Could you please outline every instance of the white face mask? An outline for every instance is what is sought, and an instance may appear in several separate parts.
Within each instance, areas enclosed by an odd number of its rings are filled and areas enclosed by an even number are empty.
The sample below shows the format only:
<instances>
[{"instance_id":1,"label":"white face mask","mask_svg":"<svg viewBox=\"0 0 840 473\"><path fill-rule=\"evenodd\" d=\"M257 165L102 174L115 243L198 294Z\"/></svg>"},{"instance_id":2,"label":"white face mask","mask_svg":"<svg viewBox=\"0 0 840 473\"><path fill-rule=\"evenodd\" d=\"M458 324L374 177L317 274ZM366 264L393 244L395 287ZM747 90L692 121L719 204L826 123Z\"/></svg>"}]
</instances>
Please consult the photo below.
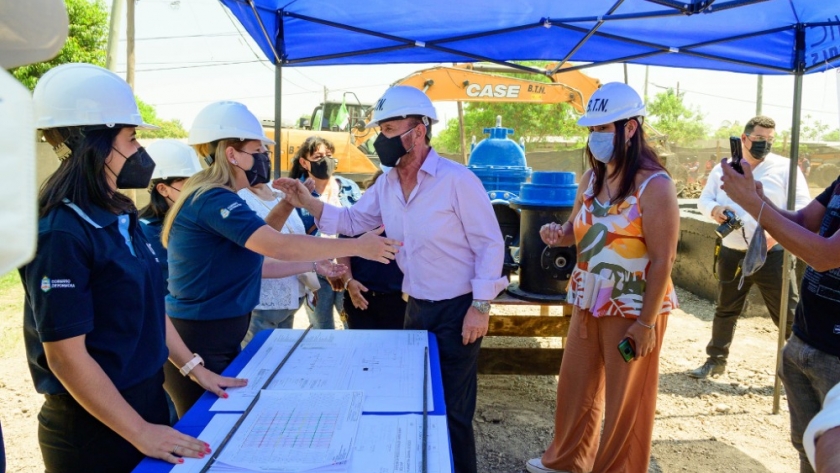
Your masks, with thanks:
<instances>
[{"instance_id":1,"label":"white face mask","mask_svg":"<svg viewBox=\"0 0 840 473\"><path fill-rule=\"evenodd\" d=\"M589 140L588 144L590 151L595 159L600 162L606 164L612 160L614 152L614 132L592 132L589 136Z\"/></svg>"}]
</instances>

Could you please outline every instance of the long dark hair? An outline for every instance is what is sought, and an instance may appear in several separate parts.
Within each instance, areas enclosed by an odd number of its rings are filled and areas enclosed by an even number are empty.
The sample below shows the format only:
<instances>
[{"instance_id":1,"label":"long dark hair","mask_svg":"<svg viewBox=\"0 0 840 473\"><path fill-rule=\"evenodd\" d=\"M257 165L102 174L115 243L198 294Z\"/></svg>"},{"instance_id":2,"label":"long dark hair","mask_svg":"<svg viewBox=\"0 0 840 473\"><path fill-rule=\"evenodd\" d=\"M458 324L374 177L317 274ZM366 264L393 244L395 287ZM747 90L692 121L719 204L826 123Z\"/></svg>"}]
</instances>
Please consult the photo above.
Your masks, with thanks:
<instances>
[{"instance_id":1,"label":"long dark hair","mask_svg":"<svg viewBox=\"0 0 840 473\"><path fill-rule=\"evenodd\" d=\"M170 205L166 198L157 191L156 186L161 183L171 188L174 182L186 179L182 177L171 177L166 179L153 179L148 190L150 194L150 199L149 204L139 210L138 218L157 218L162 221L165 217L170 207Z\"/></svg>"},{"instance_id":2,"label":"long dark hair","mask_svg":"<svg viewBox=\"0 0 840 473\"><path fill-rule=\"evenodd\" d=\"M642 124L642 119L638 117L621 120L615 122L614 151L612 158L616 164L614 175L621 175L621 184L618 194L612 202L621 202L635 191L635 176L641 170L662 170L667 171L661 162L657 154L647 142ZM589 164L593 171L595 178L593 191L597 195L606 183L606 164L596 160L587 146L586 153ZM625 125L630 119L637 122L637 132L630 138L628 146L624 146L625 140Z\"/></svg>"},{"instance_id":3,"label":"long dark hair","mask_svg":"<svg viewBox=\"0 0 840 473\"><path fill-rule=\"evenodd\" d=\"M335 150L333 143L326 139L316 135L314 135L307 138L298 149L293 157L292 166L289 173L289 177L295 179L308 178L309 174L307 170L300 164L299 158L307 159L312 154L322 145L323 145L334 154Z\"/></svg>"},{"instance_id":4,"label":"long dark hair","mask_svg":"<svg viewBox=\"0 0 840 473\"><path fill-rule=\"evenodd\" d=\"M105 127L90 128L74 127L44 130L44 137L55 148L63 143L72 150L72 154L61 162L57 170L45 181L40 190L38 201L39 216L44 217L54 208L61 205L65 198L84 210L88 210L96 205L116 214L137 210L129 197L111 189L106 178L105 161L111 152L117 135L121 131L120 127L109 128Z\"/></svg>"}]
</instances>

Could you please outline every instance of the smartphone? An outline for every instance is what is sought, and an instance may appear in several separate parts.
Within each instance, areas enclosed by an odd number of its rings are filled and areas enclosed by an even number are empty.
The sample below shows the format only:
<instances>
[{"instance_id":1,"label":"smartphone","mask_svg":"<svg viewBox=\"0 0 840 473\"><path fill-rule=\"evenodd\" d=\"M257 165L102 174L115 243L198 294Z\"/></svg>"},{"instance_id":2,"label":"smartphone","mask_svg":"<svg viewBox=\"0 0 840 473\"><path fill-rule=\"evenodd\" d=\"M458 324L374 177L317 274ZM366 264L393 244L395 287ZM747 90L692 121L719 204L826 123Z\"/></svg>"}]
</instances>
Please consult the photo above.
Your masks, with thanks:
<instances>
[{"instance_id":1,"label":"smartphone","mask_svg":"<svg viewBox=\"0 0 840 473\"><path fill-rule=\"evenodd\" d=\"M741 165L741 161L743 158L741 141L740 137L731 136L729 137L731 156L729 162L730 166L738 173L743 174L743 169Z\"/></svg>"},{"instance_id":2,"label":"smartphone","mask_svg":"<svg viewBox=\"0 0 840 473\"><path fill-rule=\"evenodd\" d=\"M625 337L618 345L618 349L625 362L629 362L635 358L635 351L632 340L628 337Z\"/></svg>"}]
</instances>

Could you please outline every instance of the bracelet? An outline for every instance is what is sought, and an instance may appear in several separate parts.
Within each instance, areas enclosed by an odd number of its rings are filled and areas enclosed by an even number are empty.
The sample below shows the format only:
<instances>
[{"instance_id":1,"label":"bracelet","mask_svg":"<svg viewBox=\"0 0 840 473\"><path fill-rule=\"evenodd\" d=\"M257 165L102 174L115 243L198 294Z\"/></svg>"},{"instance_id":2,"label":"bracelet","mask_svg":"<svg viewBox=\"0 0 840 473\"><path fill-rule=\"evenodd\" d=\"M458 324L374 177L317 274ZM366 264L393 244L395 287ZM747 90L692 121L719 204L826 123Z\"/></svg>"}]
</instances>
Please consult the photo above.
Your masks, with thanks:
<instances>
[{"instance_id":1,"label":"bracelet","mask_svg":"<svg viewBox=\"0 0 840 473\"><path fill-rule=\"evenodd\" d=\"M761 206L760 211L756 220L756 223L760 225L760 219L764 208L766 204L766 201L762 201L762 205Z\"/></svg>"},{"instance_id":2,"label":"bracelet","mask_svg":"<svg viewBox=\"0 0 840 473\"><path fill-rule=\"evenodd\" d=\"M344 283L344 290L346 291L349 284L354 279L351 277L346 281Z\"/></svg>"},{"instance_id":3,"label":"bracelet","mask_svg":"<svg viewBox=\"0 0 840 473\"><path fill-rule=\"evenodd\" d=\"M641 321L641 319L637 318L636 321L637 323L646 328L650 330L652 330L655 328L656 324L654 323L650 325L646 324Z\"/></svg>"},{"instance_id":4,"label":"bracelet","mask_svg":"<svg viewBox=\"0 0 840 473\"><path fill-rule=\"evenodd\" d=\"M199 365L204 365L204 360L195 352L193 358L180 368L180 373L186 377L195 367Z\"/></svg>"}]
</instances>

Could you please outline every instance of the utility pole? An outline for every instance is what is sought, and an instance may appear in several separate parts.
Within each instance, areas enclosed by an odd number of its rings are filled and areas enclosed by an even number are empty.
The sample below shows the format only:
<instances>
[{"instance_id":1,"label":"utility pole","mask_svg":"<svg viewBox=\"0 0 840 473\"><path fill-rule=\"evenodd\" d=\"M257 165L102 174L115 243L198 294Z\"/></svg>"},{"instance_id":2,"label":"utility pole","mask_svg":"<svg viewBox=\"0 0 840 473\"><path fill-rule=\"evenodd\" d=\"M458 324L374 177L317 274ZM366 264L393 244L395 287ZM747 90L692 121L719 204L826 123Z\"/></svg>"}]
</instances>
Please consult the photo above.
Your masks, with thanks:
<instances>
[{"instance_id":1,"label":"utility pole","mask_svg":"<svg viewBox=\"0 0 840 473\"><path fill-rule=\"evenodd\" d=\"M120 27L123 14L123 10L124 0L112 0L112 4L110 16L110 27L108 39L106 62L106 68L113 72L116 68L118 57L118 49L120 33Z\"/></svg>"},{"instance_id":2,"label":"utility pole","mask_svg":"<svg viewBox=\"0 0 840 473\"><path fill-rule=\"evenodd\" d=\"M127 66L126 81L132 89L134 89L135 81L135 0L126 0L127 4L126 12L127 30Z\"/></svg>"},{"instance_id":3,"label":"utility pole","mask_svg":"<svg viewBox=\"0 0 840 473\"><path fill-rule=\"evenodd\" d=\"M628 72L628 67L627 63L623 63L624 80L624 84L629 85Z\"/></svg>"},{"instance_id":4,"label":"utility pole","mask_svg":"<svg viewBox=\"0 0 840 473\"><path fill-rule=\"evenodd\" d=\"M649 72L649 67L647 64L645 67L645 72L644 93L644 101L645 105L647 105L648 99L648 94Z\"/></svg>"},{"instance_id":5,"label":"utility pole","mask_svg":"<svg viewBox=\"0 0 840 473\"><path fill-rule=\"evenodd\" d=\"M763 75L757 75L757 86L756 109L756 116L762 115L763 90Z\"/></svg>"},{"instance_id":6,"label":"utility pole","mask_svg":"<svg viewBox=\"0 0 840 473\"><path fill-rule=\"evenodd\" d=\"M464 116L463 101L457 101L458 119L459 123L460 133L461 153L463 164L466 165L468 164L465 133L464 124Z\"/></svg>"}]
</instances>

